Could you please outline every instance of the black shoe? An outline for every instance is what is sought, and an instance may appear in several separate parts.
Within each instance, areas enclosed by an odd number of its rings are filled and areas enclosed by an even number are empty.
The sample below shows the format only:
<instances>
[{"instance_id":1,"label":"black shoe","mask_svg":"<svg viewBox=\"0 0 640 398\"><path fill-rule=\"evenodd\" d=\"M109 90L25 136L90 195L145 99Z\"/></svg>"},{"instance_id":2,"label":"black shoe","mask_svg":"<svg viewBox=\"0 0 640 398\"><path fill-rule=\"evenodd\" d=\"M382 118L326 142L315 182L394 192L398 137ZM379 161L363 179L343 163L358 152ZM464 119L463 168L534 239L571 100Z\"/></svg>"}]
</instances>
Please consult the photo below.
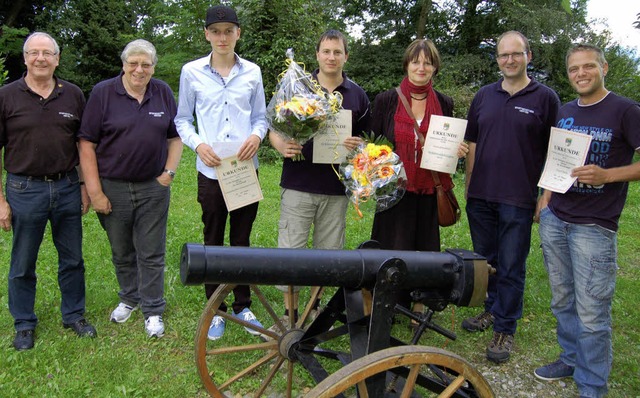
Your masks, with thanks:
<instances>
[{"instance_id":1,"label":"black shoe","mask_svg":"<svg viewBox=\"0 0 640 398\"><path fill-rule=\"evenodd\" d=\"M82 318L77 321L71 324L63 324L63 328L71 328L78 336L83 337L89 337L93 338L97 337L97 332L95 328L91 325L83 318Z\"/></svg>"},{"instance_id":2,"label":"black shoe","mask_svg":"<svg viewBox=\"0 0 640 398\"><path fill-rule=\"evenodd\" d=\"M34 347L34 330L30 329L31 330L25 330L17 331L13 343L13 345L16 350L21 351L31 349Z\"/></svg>"}]
</instances>

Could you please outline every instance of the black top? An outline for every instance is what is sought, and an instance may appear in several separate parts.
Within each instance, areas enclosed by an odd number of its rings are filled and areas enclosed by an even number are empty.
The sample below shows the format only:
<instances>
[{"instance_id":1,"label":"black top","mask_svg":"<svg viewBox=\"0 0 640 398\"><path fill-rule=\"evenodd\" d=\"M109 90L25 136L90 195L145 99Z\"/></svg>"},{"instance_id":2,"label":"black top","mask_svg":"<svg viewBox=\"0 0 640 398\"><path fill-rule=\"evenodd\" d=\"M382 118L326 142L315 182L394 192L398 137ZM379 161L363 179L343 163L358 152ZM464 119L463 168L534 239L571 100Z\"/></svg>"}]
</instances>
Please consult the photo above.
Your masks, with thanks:
<instances>
[{"instance_id":1,"label":"black top","mask_svg":"<svg viewBox=\"0 0 640 398\"><path fill-rule=\"evenodd\" d=\"M81 90L76 86L68 82L54 77L56 84L50 96L45 99L31 90L24 80L25 73L21 79L0 88L0 148L4 148L4 166L6 171L11 173L32 176L41 176L71 171L79 162L77 143L77 135L85 103L85 99Z\"/></svg>"}]
</instances>

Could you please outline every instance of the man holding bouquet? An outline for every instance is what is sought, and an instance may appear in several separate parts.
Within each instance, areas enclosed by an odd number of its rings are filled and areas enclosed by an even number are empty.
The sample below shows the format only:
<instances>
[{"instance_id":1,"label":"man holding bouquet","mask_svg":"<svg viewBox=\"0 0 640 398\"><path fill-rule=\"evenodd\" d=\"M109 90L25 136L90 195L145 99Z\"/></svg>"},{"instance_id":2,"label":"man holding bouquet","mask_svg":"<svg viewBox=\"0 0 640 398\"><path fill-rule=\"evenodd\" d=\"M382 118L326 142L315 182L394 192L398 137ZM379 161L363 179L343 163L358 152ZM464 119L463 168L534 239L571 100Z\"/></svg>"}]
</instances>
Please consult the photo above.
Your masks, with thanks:
<instances>
[{"instance_id":1,"label":"man holding bouquet","mask_svg":"<svg viewBox=\"0 0 640 398\"><path fill-rule=\"evenodd\" d=\"M267 130L265 97L260 67L238 56L234 51L241 32L240 25L235 11L227 6L219 5L208 8L204 32L206 40L210 42L212 51L208 56L185 64L181 71L178 108L175 124L183 142L197 153L198 187L198 201L201 205L204 228L204 244L223 246L227 216L230 218L230 246L249 246L252 226L257 214L258 202L228 212L214 167L221 165L221 159L213 148L220 143L228 145L238 143L237 158L241 161L253 158L254 166L258 167L257 150ZM251 304L249 285L239 285L234 290L234 301L232 305L235 316L258 327L262 327L249 308ZM215 315L208 333L208 339L216 340L223 336L225 328L225 319ZM206 297L210 298L218 285L205 284ZM256 335L261 334L253 329L245 328L249 333ZM193 123L195 111L198 127L197 133ZM226 305L222 302L219 310L226 311Z\"/></svg>"},{"instance_id":2,"label":"man holding bouquet","mask_svg":"<svg viewBox=\"0 0 640 398\"><path fill-rule=\"evenodd\" d=\"M284 156L283 168L281 178L281 200L278 241L278 248L302 248L307 246L310 231L313 224L313 249L342 249L344 245L348 199L343 185L340 181L337 172L337 165L314 163L313 154L314 139L300 145L294 140L288 140L271 130L269 137L272 146ZM358 135L363 133L368 124L369 114L369 100L364 90L346 76L342 69L348 58L348 47L346 37L338 30L328 30L320 38L316 47L316 56L319 68L312 73L313 77L327 93L339 92L343 98L341 112L351 112L351 136L342 143L349 151L354 149L363 141ZM294 300L294 319L297 318L297 296ZM305 158L301 160L295 160L300 154ZM284 316L290 316L288 308ZM285 304L289 301L285 293Z\"/></svg>"}]
</instances>

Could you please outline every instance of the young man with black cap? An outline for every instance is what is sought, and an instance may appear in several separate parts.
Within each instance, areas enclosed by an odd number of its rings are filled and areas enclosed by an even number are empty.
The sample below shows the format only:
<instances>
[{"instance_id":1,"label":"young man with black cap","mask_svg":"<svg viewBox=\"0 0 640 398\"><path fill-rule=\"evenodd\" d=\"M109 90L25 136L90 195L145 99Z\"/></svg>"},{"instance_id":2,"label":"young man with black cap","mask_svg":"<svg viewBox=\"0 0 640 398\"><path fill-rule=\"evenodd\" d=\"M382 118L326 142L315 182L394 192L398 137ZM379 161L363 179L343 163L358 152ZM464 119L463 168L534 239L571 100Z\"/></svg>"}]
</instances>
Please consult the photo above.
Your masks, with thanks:
<instances>
[{"instance_id":1,"label":"young man with black cap","mask_svg":"<svg viewBox=\"0 0 640 398\"><path fill-rule=\"evenodd\" d=\"M198 171L198 201L201 205L205 244L223 246L227 217L230 218L230 246L249 246L252 226L257 214L258 202L228 212L217 178L215 167L221 164L221 159L214 149L216 144L238 142L237 154L239 161L253 159L254 165L258 167L257 150L267 130L265 97L260 67L240 57L233 51L241 33L240 25L235 11L230 7L219 5L207 9L204 33L213 50L210 54L183 66L180 81L178 110L175 123L183 142L197 153L196 167ZM239 285L234 290L235 301L231 304L235 316L258 327L262 327L249 308L251 303L249 286ZM209 339L216 340L223 336L225 325L224 318L215 315L208 334ZM205 285L206 297L210 298L218 285ZM260 335L256 330L245 328L251 334ZM198 130L193 125L195 112ZM226 311L226 306L223 302L219 308Z\"/></svg>"}]
</instances>

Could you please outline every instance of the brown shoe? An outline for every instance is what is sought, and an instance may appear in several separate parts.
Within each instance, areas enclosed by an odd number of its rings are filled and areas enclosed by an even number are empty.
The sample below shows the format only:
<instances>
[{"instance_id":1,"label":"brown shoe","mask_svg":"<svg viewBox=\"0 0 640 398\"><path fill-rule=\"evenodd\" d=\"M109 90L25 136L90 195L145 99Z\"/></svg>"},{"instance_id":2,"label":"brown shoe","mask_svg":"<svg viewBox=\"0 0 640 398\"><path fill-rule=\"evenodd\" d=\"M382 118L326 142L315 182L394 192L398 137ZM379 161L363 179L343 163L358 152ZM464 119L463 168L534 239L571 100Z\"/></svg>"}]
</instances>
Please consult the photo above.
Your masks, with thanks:
<instances>
[{"instance_id":1,"label":"brown shoe","mask_svg":"<svg viewBox=\"0 0 640 398\"><path fill-rule=\"evenodd\" d=\"M484 312L474 317L465 319L462 323L462 327L466 330L472 332L483 331L491 327L494 323L494 316L489 312Z\"/></svg>"},{"instance_id":2,"label":"brown shoe","mask_svg":"<svg viewBox=\"0 0 640 398\"><path fill-rule=\"evenodd\" d=\"M498 363L502 363L507 361L510 357L510 353L513 347L514 341L514 336L512 335L498 332L494 332L492 341L488 345L486 352L487 359L493 362Z\"/></svg>"}]
</instances>

